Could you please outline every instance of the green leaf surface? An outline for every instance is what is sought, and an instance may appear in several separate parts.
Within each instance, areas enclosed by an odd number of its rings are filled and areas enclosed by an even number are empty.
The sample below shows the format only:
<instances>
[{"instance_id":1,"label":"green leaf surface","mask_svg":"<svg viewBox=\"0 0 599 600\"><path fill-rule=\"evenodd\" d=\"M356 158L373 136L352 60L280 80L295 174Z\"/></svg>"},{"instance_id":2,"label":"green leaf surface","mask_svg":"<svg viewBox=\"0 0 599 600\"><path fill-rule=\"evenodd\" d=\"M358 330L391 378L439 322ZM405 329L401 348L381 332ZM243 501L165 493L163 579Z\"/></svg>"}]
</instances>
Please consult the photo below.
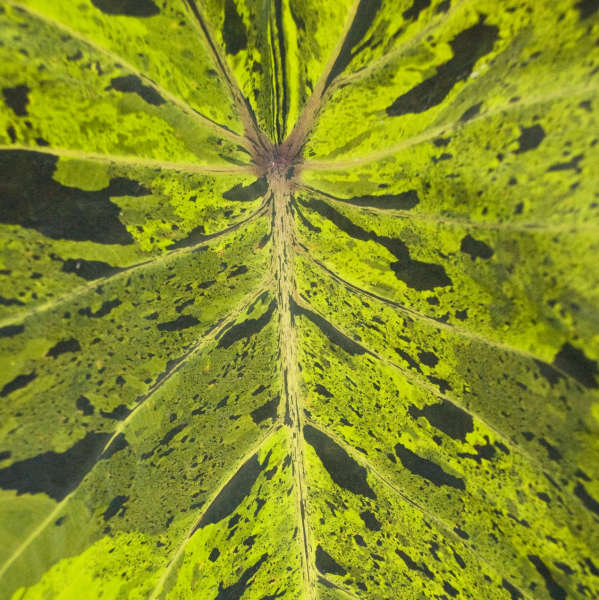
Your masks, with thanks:
<instances>
[{"instance_id":1,"label":"green leaf surface","mask_svg":"<svg viewBox=\"0 0 599 600\"><path fill-rule=\"evenodd\" d=\"M598 177L599 4L593 0L347 0L325 3L308 0L6 0L0 11L0 599L396 600L401 599L583 600L599 596L599 194Z\"/></svg>"}]
</instances>

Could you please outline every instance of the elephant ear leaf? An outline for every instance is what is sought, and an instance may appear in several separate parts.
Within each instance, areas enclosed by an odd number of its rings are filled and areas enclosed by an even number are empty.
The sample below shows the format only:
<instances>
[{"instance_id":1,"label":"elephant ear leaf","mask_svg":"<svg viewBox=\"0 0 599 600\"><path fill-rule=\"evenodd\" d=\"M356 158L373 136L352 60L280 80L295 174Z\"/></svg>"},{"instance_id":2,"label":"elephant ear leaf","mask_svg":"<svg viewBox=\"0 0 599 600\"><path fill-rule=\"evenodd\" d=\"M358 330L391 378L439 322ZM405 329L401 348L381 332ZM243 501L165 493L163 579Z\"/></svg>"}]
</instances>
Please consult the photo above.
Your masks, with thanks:
<instances>
[{"instance_id":1,"label":"elephant ear leaf","mask_svg":"<svg viewBox=\"0 0 599 600\"><path fill-rule=\"evenodd\" d=\"M83 0L76 3L39 0L6 0L0 11L0 600L93 598L306 600L464 598L564 600L599 597L599 237L598 135L599 3L589 0L478 0Z\"/></svg>"}]
</instances>

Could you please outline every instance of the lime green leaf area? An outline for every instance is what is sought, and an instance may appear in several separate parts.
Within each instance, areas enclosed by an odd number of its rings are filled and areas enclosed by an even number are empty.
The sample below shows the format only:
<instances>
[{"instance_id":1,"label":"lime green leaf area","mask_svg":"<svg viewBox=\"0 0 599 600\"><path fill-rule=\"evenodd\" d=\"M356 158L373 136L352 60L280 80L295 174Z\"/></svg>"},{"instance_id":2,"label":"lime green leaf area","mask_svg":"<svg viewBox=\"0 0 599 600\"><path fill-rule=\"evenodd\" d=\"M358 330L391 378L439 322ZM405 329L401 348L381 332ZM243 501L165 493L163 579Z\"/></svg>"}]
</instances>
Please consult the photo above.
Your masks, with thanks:
<instances>
[{"instance_id":1,"label":"lime green leaf area","mask_svg":"<svg viewBox=\"0 0 599 600\"><path fill-rule=\"evenodd\" d=\"M460 600L590 600L599 596L599 1L593 0L174 0L0 0L0 600Z\"/></svg>"}]
</instances>

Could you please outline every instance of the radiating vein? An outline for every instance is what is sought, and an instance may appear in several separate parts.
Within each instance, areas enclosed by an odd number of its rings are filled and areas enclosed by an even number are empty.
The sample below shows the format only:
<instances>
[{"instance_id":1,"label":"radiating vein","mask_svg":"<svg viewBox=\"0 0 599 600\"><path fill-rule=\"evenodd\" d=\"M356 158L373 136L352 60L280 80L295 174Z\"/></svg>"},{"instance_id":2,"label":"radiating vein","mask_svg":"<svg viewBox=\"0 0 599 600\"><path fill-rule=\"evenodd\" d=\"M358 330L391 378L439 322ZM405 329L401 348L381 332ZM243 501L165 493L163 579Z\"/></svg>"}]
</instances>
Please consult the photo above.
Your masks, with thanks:
<instances>
[{"instance_id":1,"label":"radiating vein","mask_svg":"<svg viewBox=\"0 0 599 600\"><path fill-rule=\"evenodd\" d=\"M556 233L599 232L599 226L591 224L587 222L555 225L535 222L505 222L477 221L441 216L408 210L383 209L375 207L354 205L350 200L339 198L300 182L296 187L305 192L320 197L341 207L350 208L362 212L375 214L387 217L394 217L400 219L423 221L437 224L474 229L525 232L533 234L537 232L552 234Z\"/></svg>"},{"instance_id":2,"label":"radiating vein","mask_svg":"<svg viewBox=\"0 0 599 600\"><path fill-rule=\"evenodd\" d=\"M340 53L354 21L361 0L354 0L353 4L347 16L343 32L340 38L316 84L311 95L302 109L300 114L292 131L285 143L289 146L291 154L298 154L301 150L324 103L324 95L327 88L327 81L335 63Z\"/></svg>"},{"instance_id":3,"label":"radiating vein","mask_svg":"<svg viewBox=\"0 0 599 600\"><path fill-rule=\"evenodd\" d=\"M115 429L113 434L106 444L102 452L106 452L119 434L123 432L139 411L147 405L147 401L155 394L171 379L176 375L181 368L213 341L254 302L272 285L272 277L269 275L256 291L246 297L236 307L214 324L180 357L175 360L161 379L155 383L147 393L138 400L136 406L127 417Z\"/></svg>"},{"instance_id":4,"label":"radiating vein","mask_svg":"<svg viewBox=\"0 0 599 600\"><path fill-rule=\"evenodd\" d=\"M121 65L127 70L134 74L155 90L162 96L202 123L203 126L215 131L223 137L243 146L247 145L243 137L223 125L216 122L205 115L192 108L185 102L169 91L154 82L122 57L94 41L77 31L45 14L30 7L11 0L6 0L9 5L24 11L58 29L108 57L113 61Z\"/></svg>"},{"instance_id":5,"label":"radiating vein","mask_svg":"<svg viewBox=\"0 0 599 600\"><path fill-rule=\"evenodd\" d=\"M362 348L364 352L383 364L401 373L407 382L417 388L425 391L440 400L445 401L471 416L474 420L482 424L496 435L505 445L518 454L535 469L537 473L544 473L548 468L543 464L512 438L502 432L478 413L462 404L454 395L441 392L428 382L419 378L411 371L391 360L382 356L376 351L362 341L356 342L347 331L335 324L308 304L306 299L296 295L294 299L298 305L312 312L325 321L338 333ZM566 459L558 466L553 466L554 470L562 474L566 479L570 478L572 473L579 467ZM570 487L565 486L563 488L577 505L582 506L581 500ZM571 470L569 473L562 465L567 463Z\"/></svg>"},{"instance_id":6,"label":"radiating vein","mask_svg":"<svg viewBox=\"0 0 599 600\"><path fill-rule=\"evenodd\" d=\"M186 533L183 539L166 567L163 571L161 577L151 593L148 600L156 600L160 595L168 578L184 552L186 547L204 516L217 498L225 486L229 483L244 464L278 431L279 427L275 425L269 429L265 435L240 459L238 460L229 476L224 479L221 484L213 493L196 519Z\"/></svg>"},{"instance_id":7,"label":"radiating vein","mask_svg":"<svg viewBox=\"0 0 599 600\"><path fill-rule=\"evenodd\" d=\"M206 18L201 7L195 0L183 0L194 18L192 20L213 59L218 70L226 82L233 99L245 132L245 136L255 151L259 148L264 149L268 144L267 138L259 128L250 110L248 101L244 96L216 41L209 22Z\"/></svg>"},{"instance_id":8,"label":"radiating vein","mask_svg":"<svg viewBox=\"0 0 599 600\"><path fill-rule=\"evenodd\" d=\"M198 163L176 162L171 162L152 159L146 159L135 156L117 155L85 152L72 149L18 145L0 145L0 151L11 151L20 150L80 160L93 161L144 168L170 170L184 173L205 174L251 174L254 170L252 165L238 165L234 164L224 165L211 165Z\"/></svg>"},{"instance_id":9,"label":"radiating vein","mask_svg":"<svg viewBox=\"0 0 599 600\"><path fill-rule=\"evenodd\" d=\"M211 342L254 301L267 289L270 279L263 283L258 290L247 296L226 316L221 319L217 324L209 328L171 367L164 377L157 381L146 394L139 398L135 407L125 420L120 423L114 430L113 434L96 458L80 484L62 499L48 515L27 537L15 550L0 569L0 581L10 567L57 516L77 492L81 484L89 475L99 463L102 457L116 439L134 419L140 412L142 408L147 407L149 401L169 380L173 378L184 365L188 363L190 359L203 349Z\"/></svg>"},{"instance_id":10,"label":"radiating vein","mask_svg":"<svg viewBox=\"0 0 599 600\"><path fill-rule=\"evenodd\" d=\"M326 317L307 304L307 303L301 296L295 296L294 299L298 305L312 312L325 321L336 331L342 336L350 340L379 362L401 373L407 382L417 388L427 392L438 399L446 401L468 414L477 422L481 423L491 431L507 445L516 452L524 457L542 472L543 466L523 448L488 422L482 416L461 404L456 398L449 394L440 392L430 382L424 381L416 376L408 369L387 358L382 356L362 341L356 342L344 329L333 323Z\"/></svg>"},{"instance_id":11,"label":"radiating vein","mask_svg":"<svg viewBox=\"0 0 599 600\"><path fill-rule=\"evenodd\" d=\"M323 576L324 575L319 575L319 581L321 584L326 581L326 585L331 587L340 593L345 597L354 600L361 600L361 599L339 585L333 582L329 579Z\"/></svg>"},{"instance_id":12,"label":"radiating vein","mask_svg":"<svg viewBox=\"0 0 599 600\"><path fill-rule=\"evenodd\" d=\"M315 423L312 419L307 419L313 427L320 430L324 434L332 439L340 446L358 463L364 467L369 471L382 483L390 490L419 511L426 517L435 523L437 529L445 538L449 538L468 548L476 558L498 574L501 577L507 579L498 567L492 564L483 557L480 554L472 545L458 536L453 530L453 526L440 517L435 513L428 510L423 506L399 488L384 474L380 471L362 454L346 443L344 439L320 424ZM535 600L523 590L518 588L525 598L531 600Z\"/></svg>"},{"instance_id":13,"label":"radiating vein","mask_svg":"<svg viewBox=\"0 0 599 600\"><path fill-rule=\"evenodd\" d=\"M330 91L331 95L337 89L348 85L357 80L363 79L375 72L385 67L389 62L405 53L418 43L428 36L446 21L450 19L462 6L472 0L461 0L451 5L448 13L440 15L432 20L427 27L421 29L418 33L411 37L404 43L388 52L366 66L346 76L341 75L331 84Z\"/></svg>"},{"instance_id":14,"label":"radiating vein","mask_svg":"<svg viewBox=\"0 0 599 600\"><path fill-rule=\"evenodd\" d=\"M438 137L443 136L460 129L467 128L488 118L501 114L508 114L517 110L557 100L566 99L597 92L599 87L594 80L594 85L579 86L570 88L562 87L552 89L551 93L539 97L531 96L521 100L497 107L474 117L465 122L457 120L449 124L440 125L429 128L414 136L403 139L399 144L360 156L336 161L316 160L305 160L302 165L302 170L327 171L344 170L365 165L386 158L424 142L429 142Z\"/></svg>"},{"instance_id":15,"label":"radiating vein","mask_svg":"<svg viewBox=\"0 0 599 600\"><path fill-rule=\"evenodd\" d=\"M453 324L447 323L424 314L414 309L356 286L344 279L320 261L312 256L305 246L300 245L304 256L332 278L354 293L371 298L415 319L425 322L435 327L495 348L503 351L521 356L527 359L546 363L547 359L536 355L511 345L491 339L472 331L463 328ZM550 365L559 373L577 386L579 385L570 374L562 370L559 366Z\"/></svg>"},{"instance_id":16,"label":"radiating vein","mask_svg":"<svg viewBox=\"0 0 599 600\"><path fill-rule=\"evenodd\" d=\"M75 299L87 293L95 290L111 282L120 280L142 270L167 264L185 254L191 253L207 245L216 239L232 233L247 224L259 218L265 214L269 202L265 199L259 209L243 220L233 224L226 229L204 236L203 240L191 246L177 249L144 261L124 267L118 272L103 278L97 279L58 297L9 316L0 321L0 327L12 325L36 317L65 303Z\"/></svg>"}]
</instances>

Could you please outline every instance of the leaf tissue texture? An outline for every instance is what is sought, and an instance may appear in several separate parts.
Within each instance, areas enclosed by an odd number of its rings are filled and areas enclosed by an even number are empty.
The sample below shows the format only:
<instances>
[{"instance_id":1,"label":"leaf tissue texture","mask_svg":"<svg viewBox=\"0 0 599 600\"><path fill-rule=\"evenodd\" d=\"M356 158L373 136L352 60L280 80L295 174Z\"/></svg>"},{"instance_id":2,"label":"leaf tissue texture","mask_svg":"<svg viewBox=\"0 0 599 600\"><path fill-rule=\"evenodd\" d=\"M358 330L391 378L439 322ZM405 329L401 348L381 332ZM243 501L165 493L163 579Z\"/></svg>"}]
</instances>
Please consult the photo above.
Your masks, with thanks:
<instances>
[{"instance_id":1,"label":"leaf tissue texture","mask_svg":"<svg viewBox=\"0 0 599 600\"><path fill-rule=\"evenodd\" d=\"M599 597L599 5L596 0L177 0L0 0L0 600L429 600L588 600Z\"/></svg>"}]
</instances>

